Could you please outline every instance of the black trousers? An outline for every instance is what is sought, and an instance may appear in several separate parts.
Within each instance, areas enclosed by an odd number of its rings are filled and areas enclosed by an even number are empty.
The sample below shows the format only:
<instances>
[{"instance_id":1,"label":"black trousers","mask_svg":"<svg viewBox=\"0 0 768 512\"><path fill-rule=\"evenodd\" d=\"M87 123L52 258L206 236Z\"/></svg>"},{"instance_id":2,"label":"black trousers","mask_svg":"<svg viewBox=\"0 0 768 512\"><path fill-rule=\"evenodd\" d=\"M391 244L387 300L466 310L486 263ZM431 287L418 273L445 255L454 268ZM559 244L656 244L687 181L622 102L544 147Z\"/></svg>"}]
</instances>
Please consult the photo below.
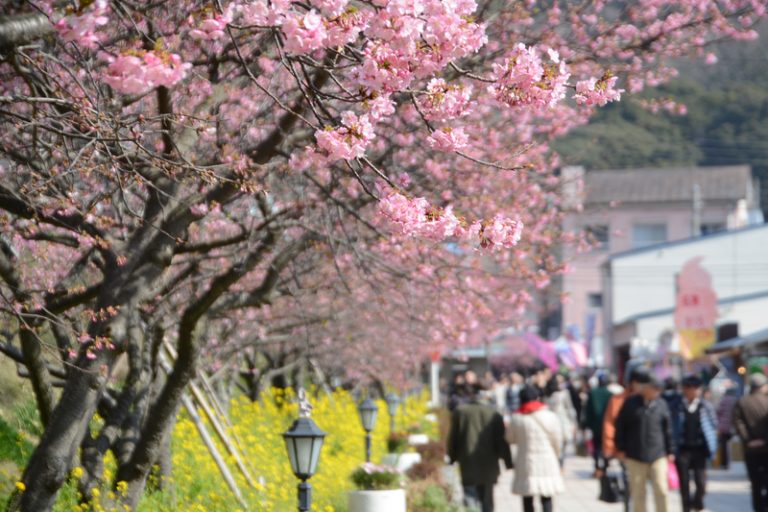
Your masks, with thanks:
<instances>
[{"instance_id":1,"label":"black trousers","mask_svg":"<svg viewBox=\"0 0 768 512\"><path fill-rule=\"evenodd\" d=\"M680 492L682 503L683 512L689 512L692 510L704 510L704 497L706 490L706 476L707 454L706 449L702 448L691 449L681 448L676 460L676 464L679 476L680 484ZM696 487L695 493L691 497L691 475Z\"/></svg>"},{"instance_id":2,"label":"black trousers","mask_svg":"<svg viewBox=\"0 0 768 512\"><path fill-rule=\"evenodd\" d=\"M524 512L534 512L534 496L523 496L523 508ZM543 512L552 512L552 498L550 497L541 496L540 498Z\"/></svg>"},{"instance_id":3,"label":"black trousers","mask_svg":"<svg viewBox=\"0 0 768 512\"><path fill-rule=\"evenodd\" d=\"M729 465L729 454L728 443L732 436L730 433L718 433L718 445L719 453L720 469L728 469Z\"/></svg>"},{"instance_id":4,"label":"black trousers","mask_svg":"<svg viewBox=\"0 0 768 512\"><path fill-rule=\"evenodd\" d=\"M494 512L494 498L493 494L494 484L489 482L488 484L472 485L463 485L464 497L464 505L471 510L479 510L482 512Z\"/></svg>"},{"instance_id":5,"label":"black trousers","mask_svg":"<svg viewBox=\"0 0 768 512\"><path fill-rule=\"evenodd\" d=\"M593 443L593 454L595 471L601 470L605 470L607 466L607 462L604 456L602 446L602 432L593 432L592 445Z\"/></svg>"},{"instance_id":6,"label":"black trousers","mask_svg":"<svg viewBox=\"0 0 768 512\"><path fill-rule=\"evenodd\" d=\"M745 461L749 480L751 484L753 508L754 512L768 512L768 453L763 451L757 452L753 450L747 450L745 454Z\"/></svg>"}]
</instances>

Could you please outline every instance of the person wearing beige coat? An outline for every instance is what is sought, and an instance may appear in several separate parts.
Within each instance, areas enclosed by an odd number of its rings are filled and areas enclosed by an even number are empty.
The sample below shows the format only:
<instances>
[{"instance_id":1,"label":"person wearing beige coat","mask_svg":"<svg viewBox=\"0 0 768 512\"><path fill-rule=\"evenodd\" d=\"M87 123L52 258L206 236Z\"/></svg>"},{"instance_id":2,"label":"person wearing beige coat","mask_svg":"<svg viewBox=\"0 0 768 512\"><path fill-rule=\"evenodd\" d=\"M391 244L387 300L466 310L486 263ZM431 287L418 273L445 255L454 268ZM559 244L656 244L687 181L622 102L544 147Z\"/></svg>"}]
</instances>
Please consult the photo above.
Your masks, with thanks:
<instances>
[{"instance_id":1,"label":"person wearing beige coat","mask_svg":"<svg viewBox=\"0 0 768 512\"><path fill-rule=\"evenodd\" d=\"M526 386L520 392L521 406L513 417L507 432L507 440L517 448L514 462L515 472L512 487L512 492L523 497L523 507L525 512L534 512L534 497L540 497L544 512L552 512L552 496L564 492L565 488L559 462L560 452L563 445L563 434L560 419L539 400L539 391L531 386Z\"/></svg>"}]
</instances>

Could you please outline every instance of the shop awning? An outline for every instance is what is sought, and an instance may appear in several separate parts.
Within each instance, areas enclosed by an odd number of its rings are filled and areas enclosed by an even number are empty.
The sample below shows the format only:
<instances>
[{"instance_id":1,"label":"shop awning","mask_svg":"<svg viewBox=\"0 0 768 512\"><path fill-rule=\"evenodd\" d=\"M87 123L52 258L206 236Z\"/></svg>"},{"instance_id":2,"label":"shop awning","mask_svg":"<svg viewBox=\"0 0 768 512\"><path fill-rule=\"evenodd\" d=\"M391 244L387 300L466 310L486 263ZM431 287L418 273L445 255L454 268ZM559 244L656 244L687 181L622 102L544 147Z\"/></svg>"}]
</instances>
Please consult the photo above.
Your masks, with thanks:
<instances>
[{"instance_id":1,"label":"shop awning","mask_svg":"<svg viewBox=\"0 0 768 512\"><path fill-rule=\"evenodd\" d=\"M752 334L733 338L719 342L713 345L706 350L706 353L711 354L721 353L735 349L747 349L755 347L762 344L768 345L768 328L751 333Z\"/></svg>"}]
</instances>

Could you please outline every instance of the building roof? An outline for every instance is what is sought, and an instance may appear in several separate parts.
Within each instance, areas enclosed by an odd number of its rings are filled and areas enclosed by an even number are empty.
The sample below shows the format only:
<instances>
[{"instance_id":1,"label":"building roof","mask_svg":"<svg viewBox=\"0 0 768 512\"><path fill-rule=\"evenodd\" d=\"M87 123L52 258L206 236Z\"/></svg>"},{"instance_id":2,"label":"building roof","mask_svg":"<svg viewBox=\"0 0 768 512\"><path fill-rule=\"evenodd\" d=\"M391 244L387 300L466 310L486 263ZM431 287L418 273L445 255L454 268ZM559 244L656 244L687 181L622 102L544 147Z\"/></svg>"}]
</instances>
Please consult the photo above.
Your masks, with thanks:
<instances>
[{"instance_id":1,"label":"building roof","mask_svg":"<svg viewBox=\"0 0 768 512\"><path fill-rule=\"evenodd\" d=\"M748 191L753 185L750 165L737 165L735 166L670 168L664 169L657 168L591 171L586 173L584 178L585 204L609 203L613 201L629 203L692 201L694 185L698 184L701 194L701 199L706 202L715 200L734 201L748 197Z\"/></svg>"},{"instance_id":2,"label":"building roof","mask_svg":"<svg viewBox=\"0 0 768 512\"><path fill-rule=\"evenodd\" d=\"M613 261L627 257L635 256L644 253L654 253L666 249L678 246L689 245L694 245L704 243L708 243L719 238L726 238L740 235L752 231L768 230L768 223L761 223L733 229L729 229L704 236L698 236L677 240L663 242L630 249L609 255L602 266L609 266Z\"/></svg>"},{"instance_id":3,"label":"building roof","mask_svg":"<svg viewBox=\"0 0 768 512\"><path fill-rule=\"evenodd\" d=\"M737 337L722 341L713 345L706 350L708 354L724 352L734 349L748 349L755 346L768 343L768 327L745 336Z\"/></svg>"}]
</instances>

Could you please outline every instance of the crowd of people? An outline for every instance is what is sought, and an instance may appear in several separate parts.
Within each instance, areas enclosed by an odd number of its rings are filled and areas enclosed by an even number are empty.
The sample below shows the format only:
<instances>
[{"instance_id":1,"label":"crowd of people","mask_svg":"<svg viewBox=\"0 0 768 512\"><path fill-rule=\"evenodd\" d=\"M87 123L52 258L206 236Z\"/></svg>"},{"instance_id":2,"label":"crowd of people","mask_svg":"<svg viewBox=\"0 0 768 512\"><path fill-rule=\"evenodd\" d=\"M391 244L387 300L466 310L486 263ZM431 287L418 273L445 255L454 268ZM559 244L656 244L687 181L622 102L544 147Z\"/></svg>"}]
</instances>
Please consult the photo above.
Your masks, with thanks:
<instances>
[{"instance_id":1,"label":"crowd of people","mask_svg":"<svg viewBox=\"0 0 768 512\"><path fill-rule=\"evenodd\" d=\"M749 376L749 393L740 397L736 386L731 388L713 405L702 379L696 375L688 375L678 383L673 377L662 382L643 366L631 370L622 386L609 374L598 373L590 378L580 377L573 379L544 367L525 372L516 372L496 378L489 372L481 379L471 370L457 375L448 393L448 404L453 414L447 447L450 462L459 462L466 507L484 512L493 512L493 488L500 474L499 460L514 470L512 493L522 497L524 512L534 512L536 499L544 512L553 510L553 498L565 490L562 472L569 445L583 455L590 452L594 460L594 477L605 481L609 467L621 468L623 487L634 512L646 512L647 485L650 481L656 512L667 512L670 480L678 482L683 512L705 511L707 469L716 457L719 468L727 469L730 463L729 442L733 435L739 436L744 449L744 459L752 491L752 504L755 512L768 512L768 379L760 373Z\"/></svg>"}]
</instances>

